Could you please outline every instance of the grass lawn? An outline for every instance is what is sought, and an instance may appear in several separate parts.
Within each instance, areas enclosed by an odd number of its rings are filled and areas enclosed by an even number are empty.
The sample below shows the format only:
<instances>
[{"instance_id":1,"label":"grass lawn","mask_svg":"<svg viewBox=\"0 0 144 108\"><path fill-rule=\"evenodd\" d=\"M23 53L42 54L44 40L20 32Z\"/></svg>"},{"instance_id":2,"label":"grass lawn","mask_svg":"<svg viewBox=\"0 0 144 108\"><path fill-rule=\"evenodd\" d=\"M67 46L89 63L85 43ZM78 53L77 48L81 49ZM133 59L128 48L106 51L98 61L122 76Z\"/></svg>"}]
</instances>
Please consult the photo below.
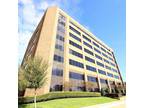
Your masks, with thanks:
<instances>
[{"instance_id":1,"label":"grass lawn","mask_svg":"<svg viewBox=\"0 0 144 108\"><path fill-rule=\"evenodd\" d=\"M114 99L106 97L90 97L88 98L71 98L59 99L53 100L42 102L37 103L37 108L79 108L81 107L93 105L105 103L115 101L118 99ZM24 105L20 105L19 108L34 108L34 104L26 104Z\"/></svg>"}]
</instances>

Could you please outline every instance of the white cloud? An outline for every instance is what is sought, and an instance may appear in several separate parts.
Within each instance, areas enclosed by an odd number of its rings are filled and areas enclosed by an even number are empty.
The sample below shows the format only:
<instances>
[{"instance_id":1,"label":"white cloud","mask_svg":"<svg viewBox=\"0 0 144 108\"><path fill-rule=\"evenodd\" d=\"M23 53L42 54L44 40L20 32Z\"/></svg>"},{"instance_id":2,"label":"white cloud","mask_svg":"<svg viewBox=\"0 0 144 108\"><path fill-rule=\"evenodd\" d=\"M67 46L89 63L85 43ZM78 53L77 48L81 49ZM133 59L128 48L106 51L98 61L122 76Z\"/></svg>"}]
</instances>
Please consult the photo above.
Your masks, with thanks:
<instances>
[{"instance_id":1,"label":"white cloud","mask_svg":"<svg viewBox=\"0 0 144 108\"><path fill-rule=\"evenodd\" d=\"M20 63L23 57L24 53L26 49L27 44L34 30L39 22L41 18L44 13L45 10L50 6L54 6L56 5L60 7L65 10L65 11L70 13L70 14L74 16L78 16L77 14L78 12L76 11L79 11L79 15L81 14L79 10L79 6L78 5L80 1L81 0L40 0L39 2L34 0L19 0L19 24L18 22L19 26L19 63Z\"/></svg>"}]
</instances>

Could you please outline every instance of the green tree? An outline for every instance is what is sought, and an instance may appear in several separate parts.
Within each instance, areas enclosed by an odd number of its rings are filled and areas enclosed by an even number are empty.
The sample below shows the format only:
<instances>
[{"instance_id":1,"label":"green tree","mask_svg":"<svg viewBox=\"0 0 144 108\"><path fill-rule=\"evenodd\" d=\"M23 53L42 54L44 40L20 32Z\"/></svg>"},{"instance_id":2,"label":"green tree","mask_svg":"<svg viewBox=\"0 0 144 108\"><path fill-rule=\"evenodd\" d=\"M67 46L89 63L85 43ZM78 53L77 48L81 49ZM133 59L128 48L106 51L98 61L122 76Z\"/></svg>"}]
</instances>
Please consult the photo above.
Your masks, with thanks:
<instances>
[{"instance_id":1,"label":"green tree","mask_svg":"<svg viewBox=\"0 0 144 108\"><path fill-rule=\"evenodd\" d=\"M43 62L42 58L38 57L33 57L35 58L30 58L23 64L26 64L22 66L22 70L24 71L24 77L27 82L27 88L33 88L35 90L34 97L34 102L35 108L36 108L36 103L37 89L40 88L45 84L46 80L46 74L48 66L48 65L44 60Z\"/></svg>"},{"instance_id":2,"label":"green tree","mask_svg":"<svg viewBox=\"0 0 144 108\"><path fill-rule=\"evenodd\" d=\"M24 72L21 67L19 67L18 72L18 92L19 96L20 96L24 95L21 93L24 92L27 86L27 82L24 76Z\"/></svg>"}]
</instances>

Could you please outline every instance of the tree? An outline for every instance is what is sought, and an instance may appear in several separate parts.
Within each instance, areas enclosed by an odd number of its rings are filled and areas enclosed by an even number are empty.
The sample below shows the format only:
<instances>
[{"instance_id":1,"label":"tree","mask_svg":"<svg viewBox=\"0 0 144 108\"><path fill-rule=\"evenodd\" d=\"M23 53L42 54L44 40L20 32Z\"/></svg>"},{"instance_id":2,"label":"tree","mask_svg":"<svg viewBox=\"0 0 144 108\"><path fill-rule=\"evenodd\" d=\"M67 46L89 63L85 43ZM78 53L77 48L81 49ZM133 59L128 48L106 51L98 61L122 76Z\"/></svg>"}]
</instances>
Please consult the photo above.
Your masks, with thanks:
<instances>
[{"instance_id":1,"label":"tree","mask_svg":"<svg viewBox=\"0 0 144 108\"><path fill-rule=\"evenodd\" d=\"M41 59L43 58L37 57L33 57L35 58L30 58L23 64L26 64L22 66L22 70L24 71L24 78L26 79L27 83L27 88L33 88L35 92L34 95L34 102L35 108L36 108L36 103L37 89L42 87L46 81L46 73L48 66L48 64Z\"/></svg>"},{"instance_id":2,"label":"tree","mask_svg":"<svg viewBox=\"0 0 144 108\"><path fill-rule=\"evenodd\" d=\"M18 72L18 94L19 96L23 96L23 94L27 86L27 82L24 76L24 72L21 67L19 67Z\"/></svg>"}]
</instances>

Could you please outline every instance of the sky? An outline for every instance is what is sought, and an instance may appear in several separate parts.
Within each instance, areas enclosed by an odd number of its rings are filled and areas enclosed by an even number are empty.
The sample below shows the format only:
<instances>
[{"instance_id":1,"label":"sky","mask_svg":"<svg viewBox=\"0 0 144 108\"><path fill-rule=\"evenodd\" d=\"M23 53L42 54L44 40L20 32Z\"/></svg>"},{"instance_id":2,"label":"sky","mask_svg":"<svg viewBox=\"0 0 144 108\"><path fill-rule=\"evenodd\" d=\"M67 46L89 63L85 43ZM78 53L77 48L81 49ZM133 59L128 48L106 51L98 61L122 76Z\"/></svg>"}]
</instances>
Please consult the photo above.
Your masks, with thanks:
<instances>
[{"instance_id":1,"label":"sky","mask_svg":"<svg viewBox=\"0 0 144 108\"><path fill-rule=\"evenodd\" d=\"M114 50L114 51L116 58L118 64L124 81L126 80L126 5L125 0L19 0L18 3L18 28L19 40L18 53L18 57L19 59L18 64L20 64L24 55L28 42L30 38L46 9L50 6L58 6L67 13L73 18L85 27L90 31L97 37Z\"/></svg>"}]
</instances>

